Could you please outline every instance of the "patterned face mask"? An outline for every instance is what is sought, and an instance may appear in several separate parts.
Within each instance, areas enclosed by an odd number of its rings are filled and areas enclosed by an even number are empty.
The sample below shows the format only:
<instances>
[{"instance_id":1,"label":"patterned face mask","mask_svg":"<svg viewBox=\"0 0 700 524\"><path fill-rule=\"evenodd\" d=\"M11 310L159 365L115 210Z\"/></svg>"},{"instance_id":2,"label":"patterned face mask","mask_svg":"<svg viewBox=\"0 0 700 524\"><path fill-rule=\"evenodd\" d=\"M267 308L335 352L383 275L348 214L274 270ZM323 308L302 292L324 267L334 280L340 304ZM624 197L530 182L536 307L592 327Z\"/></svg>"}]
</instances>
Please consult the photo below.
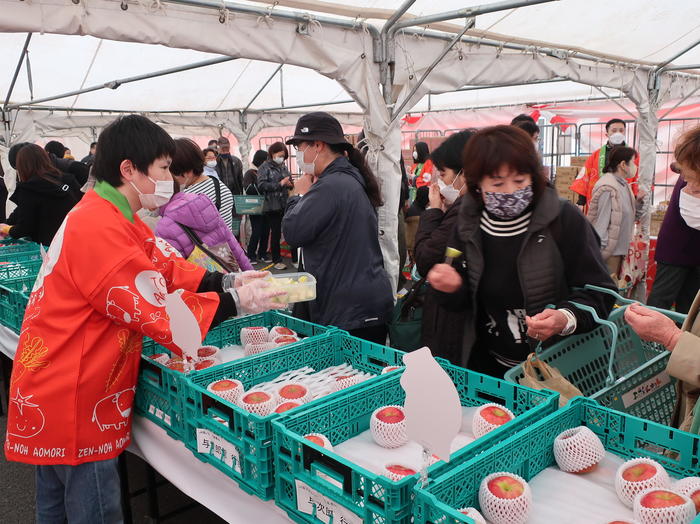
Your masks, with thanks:
<instances>
[{"instance_id":1,"label":"patterned face mask","mask_svg":"<svg viewBox=\"0 0 700 524\"><path fill-rule=\"evenodd\" d=\"M488 212L499 218L508 220L518 217L531 203L533 199L533 190L532 185L529 185L512 193L484 192L484 203Z\"/></svg>"}]
</instances>

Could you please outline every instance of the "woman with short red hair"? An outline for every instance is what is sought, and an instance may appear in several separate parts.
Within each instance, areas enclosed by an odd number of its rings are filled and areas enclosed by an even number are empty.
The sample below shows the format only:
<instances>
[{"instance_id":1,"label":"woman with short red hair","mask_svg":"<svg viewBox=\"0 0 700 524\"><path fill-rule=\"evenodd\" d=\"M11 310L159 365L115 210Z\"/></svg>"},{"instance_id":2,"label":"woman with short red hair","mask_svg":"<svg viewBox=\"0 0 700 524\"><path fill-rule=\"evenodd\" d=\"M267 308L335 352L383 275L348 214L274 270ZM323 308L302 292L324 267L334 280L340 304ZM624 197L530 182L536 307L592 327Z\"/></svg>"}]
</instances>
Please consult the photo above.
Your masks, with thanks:
<instances>
[{"instance_id":1,"label":"woman with short red hair","mask_svg":"<svg viewBox=\"0 0 700 524\"><path fill-rule=\"evenodd\" d=\"M428 280L446 306L466 311L466 323L461 354L448 356L453 362L492 376L503 377L504 373L524 360L538 342L554 340L559 336L591 331L596 325L590 314L578 309L572 302L594 307L600 317L606 318L614 303L609 295L582 289L587 283L615 289L602 258L598 241L592 226L574 205L560 198L544 176L538 155L528 134L514 126L496 126L480 130L468 141L463 154L463 164L468 190L463 197L456 228L448 245L463 252L464 262L456 268L449 264L437 264L428 275Z\"/></svg>"},{"instance_id":2,"label":"woman with short red hair","mask_svg":"<svg viewBox=\"0 0 700 524\"><path fill-rule=\"evenodd\" d=\"M55 168L45 150L34 144L27 144L18 151L16 159L16 169L18 177L18 183L10 200L18 206L7 220L7 224L0 225L0 234L16 238L28 238L40 244L49 245L67 214L82 197L78 183L73 175L61 172Z\"/></svg>"}]
</instances>

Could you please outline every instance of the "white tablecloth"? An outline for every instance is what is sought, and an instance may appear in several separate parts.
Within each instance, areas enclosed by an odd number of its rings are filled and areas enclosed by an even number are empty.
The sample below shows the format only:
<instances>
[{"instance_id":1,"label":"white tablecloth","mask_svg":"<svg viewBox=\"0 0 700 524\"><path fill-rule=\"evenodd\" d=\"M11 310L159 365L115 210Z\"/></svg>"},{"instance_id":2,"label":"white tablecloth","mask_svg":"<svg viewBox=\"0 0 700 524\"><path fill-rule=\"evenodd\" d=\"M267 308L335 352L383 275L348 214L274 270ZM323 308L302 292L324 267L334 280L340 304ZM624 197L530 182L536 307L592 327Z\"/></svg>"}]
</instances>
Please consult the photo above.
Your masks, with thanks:
<instances>
[{"instance_id":1,"label":"white tablecloth","mask_svg":"<svg viewBox=\"0 0 700 524\"><path fill-rule=\"evenodd\" d=\"M164 477L183 492L227 521L236 524L248 524L255 522L270 524L286 523L290 522L286 514L271 501L263 501L242 491L237 483L209 464L204 463L195 458L182 442L170 438L165 431L153 423L139 416L133 418L132 435L132 443L128 450L146 461ZM0 352L14 360L19 335L4 326L0 326Z\"/></svg>"}]
</instances>

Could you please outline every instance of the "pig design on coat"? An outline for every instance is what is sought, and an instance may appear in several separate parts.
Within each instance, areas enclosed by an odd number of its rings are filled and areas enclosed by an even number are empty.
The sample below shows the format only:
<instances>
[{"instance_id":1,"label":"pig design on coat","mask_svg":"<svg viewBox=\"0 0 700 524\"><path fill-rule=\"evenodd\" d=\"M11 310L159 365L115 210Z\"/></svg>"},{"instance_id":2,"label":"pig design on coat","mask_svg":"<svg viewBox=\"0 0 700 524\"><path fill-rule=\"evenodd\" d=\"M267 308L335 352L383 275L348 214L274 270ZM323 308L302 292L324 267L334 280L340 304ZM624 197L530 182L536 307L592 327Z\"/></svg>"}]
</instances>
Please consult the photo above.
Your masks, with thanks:
<instances>
[{"instance_id":1,"label":"pig design on coat","mask_svg":"<svg viewBox=\"0 0 700 524\"><path fill-rule=\"evenodd\" d=\"M119 392L104 398L97 402L93 412L92 421L96 423L101 432L110 428L119 429L127 426L135 393L135 386Z\"/></svg>"}]
</instances>

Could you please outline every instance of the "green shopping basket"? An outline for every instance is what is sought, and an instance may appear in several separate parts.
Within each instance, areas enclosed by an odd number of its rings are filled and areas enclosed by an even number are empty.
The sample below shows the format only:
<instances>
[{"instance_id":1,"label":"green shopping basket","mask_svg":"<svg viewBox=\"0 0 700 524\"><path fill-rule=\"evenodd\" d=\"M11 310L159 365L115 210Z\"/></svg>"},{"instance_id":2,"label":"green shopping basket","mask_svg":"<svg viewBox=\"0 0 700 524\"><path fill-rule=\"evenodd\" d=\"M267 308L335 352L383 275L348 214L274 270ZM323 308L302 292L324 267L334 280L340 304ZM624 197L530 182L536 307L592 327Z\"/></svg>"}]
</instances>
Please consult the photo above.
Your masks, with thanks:
<instances>
[{"instance_id":1,"label":"green shopping basket","mask_svg":"<svg viewBox=\"0 0 700 524\"><path fill-rule=\"evenodd\" d=\"M252 195L234 195L234 201L236 213L242 215L261 215L263 211L263 206L265 198L264 196Z\"/></svg>"},{"instance_id":2,"label":"green shopping basket","mask_svg":"<svg viewBox=\"0 0 700 524\"><path fill-rule=\"evenodd\" d=\"M600 326L588 333L570 336L541 352L535 350L539 358L560 371L565 378L581 390L583 395L595 399L603 405L645 419L669 425L676 400L675 380L665 371L670 354L662 345L642 340L623 319L626 305L633 302L608 289L586 285L587 289L608 293L614 296L622 306L614 309L607 321L600 320L591 307L576 305L582 309L591 312ZM511 382L520 383L524 376L522 364L506 372L505 379ZM670 311L656 310L680 323L686 316Z\"/></svg>"}]
</instances>

